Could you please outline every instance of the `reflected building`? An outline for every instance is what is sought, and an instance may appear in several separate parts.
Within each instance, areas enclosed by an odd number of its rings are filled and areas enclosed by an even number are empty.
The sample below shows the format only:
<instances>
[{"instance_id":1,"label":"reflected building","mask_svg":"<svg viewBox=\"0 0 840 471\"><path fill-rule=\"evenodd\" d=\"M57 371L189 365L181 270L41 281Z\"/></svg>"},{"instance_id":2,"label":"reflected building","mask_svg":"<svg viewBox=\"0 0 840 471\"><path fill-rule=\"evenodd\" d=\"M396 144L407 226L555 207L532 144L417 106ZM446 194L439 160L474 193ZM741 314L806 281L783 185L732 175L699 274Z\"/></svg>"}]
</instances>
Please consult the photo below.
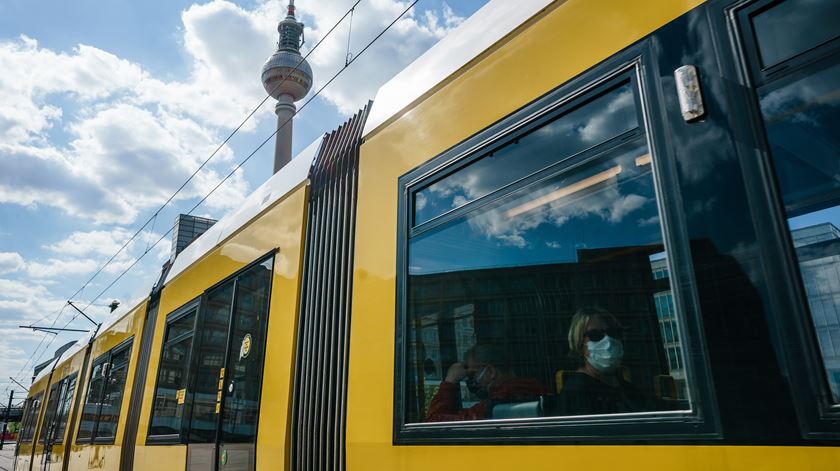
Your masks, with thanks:
<instances>
[{"instance_id":1,"label":"reflected building","mask_svg":"<svg viewBox=\"0 0 840 471\"><path fill-rule=\"evenodd\" d=\"M653 294L657 316L668 363L669 374L674 380L677 395L678 399L687 399L688 395L685 367L682 355L682 348L672 291L668 289ZM669 279L669 273L666 258L662 257L651 257L651 266L653 279Z\"/></svg>"},{"instance_id":2,"label":"reflected building","mask_svg":"<svg viewBox=\"0 0 840 471\"><path fill-rule=\"evenodd\" d=\"M840 230L831 223L823 223L793 230L791 232L814 325L831 390L836 401L840 396L840 342Z\"/></svg>"}]
</instances>

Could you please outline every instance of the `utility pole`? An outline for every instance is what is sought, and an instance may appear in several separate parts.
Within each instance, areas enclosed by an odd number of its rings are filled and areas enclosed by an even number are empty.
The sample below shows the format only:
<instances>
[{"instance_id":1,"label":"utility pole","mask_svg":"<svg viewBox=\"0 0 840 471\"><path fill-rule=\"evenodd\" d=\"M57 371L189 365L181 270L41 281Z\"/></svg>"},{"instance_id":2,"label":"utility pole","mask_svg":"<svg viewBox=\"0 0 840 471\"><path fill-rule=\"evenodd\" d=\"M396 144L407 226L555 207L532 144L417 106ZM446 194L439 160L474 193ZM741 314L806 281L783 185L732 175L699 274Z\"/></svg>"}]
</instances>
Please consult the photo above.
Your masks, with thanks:
<instances>
[{"instance_id":1,"label":"utility pole","mask_svg":"<svg viewBox=\"0 0 840 471\"><path fill-rule=\"evenodd\" d=\"M5 435L7 431L7 426L9 419L11 406L12 406L14 392L13 389L10 393L9 400L5 415L5 419L3 425L2 432L0 432L0 450L2 450L4 445L5 439Z\"/></svg>"}]
</instances>

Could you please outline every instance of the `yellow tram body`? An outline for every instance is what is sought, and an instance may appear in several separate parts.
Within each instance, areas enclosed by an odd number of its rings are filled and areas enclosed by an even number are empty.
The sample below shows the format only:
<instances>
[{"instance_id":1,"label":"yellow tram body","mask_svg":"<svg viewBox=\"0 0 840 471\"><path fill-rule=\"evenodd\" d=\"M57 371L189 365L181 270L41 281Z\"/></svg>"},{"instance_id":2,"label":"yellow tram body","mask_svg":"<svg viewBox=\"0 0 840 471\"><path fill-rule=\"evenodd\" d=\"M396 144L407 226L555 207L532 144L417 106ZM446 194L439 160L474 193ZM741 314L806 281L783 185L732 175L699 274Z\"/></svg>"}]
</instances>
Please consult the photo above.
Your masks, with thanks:
<instances>
[{"instance_id":1,"label":"yellow tram body","mask_svg":"<svg viewBox=\"0 0 840 471\"><path fill-rule=\"evenodd\" d=\"M258 403L258 431L253 439L253 451L240 455L231 447L231 460L245 459L238 469L372 469L395 470L446 469L540 469L560 466L593 469L699 469L840 470L840 449L832 433L819 434L813 443L799 440L716 441L712 432L697 444L683 434L672 440L622 442L621 437L586 437L564 443L545 435L471 441L470 436L446 440L404 438L397 402L401 353L393 334L403 328L399 322L401 231L401 179L475 136L616 56L629 54L619 68L638 71L652 65L626 51L665 26L707 6L702 0L560 0L547 3L488 47L414 95L412 99L361 132L366 111L336 132L336 142L324 138L320 152L358 153L358 181L339 188L357 190L357 204L346 221L339 210L323 220L312 219L322 205L314 199L328 192L317 182L334 180L332 165L320 175L289 179L281 191L254 194L253 212L220 221L216 240L201 236L185 262L146 298L42 375L31 385L28 404L38 396L40 404L25 413L34 417L31 439L20 439L15 469L114 470L225 469L229 456L218 440L203 452L183 435L167 440L150 440L161 362L171 320L187 307L203 313L208 292L239 275L267 254L273 260L268 308ZM97 366L106 383L120 373L124 381L113 438L78 442L92 375ZM52 444L48 459L39 436L51 427L45 417L51 387L74 374L79 380L68 401L64 440ZM346 374L346 409L337 394L330 399L309 399L303 367L314 350L326 348L341 367L313 357L310 367L326 375L311 381L326 392L330 375ZM320 450L319 445L307 442L306 401L322 405L317 417L329 423L337 452L323 451L324 461L302 455L302 450ZM311 328L301 316L332 289L343 303L351 299L346 325L329 319ZM350 270L347 282L323 281L321 292L309 280L316 262L330 271ZM247 358L251 348L263 348L257 335L231 342L224 358ZM341 363L341 340L326 347L317 343L316 332L346 334L348 363ZM94 429L109 423L107 406L98 402ZM731 2L716 1L711 13L697 12L690 21L725 10ZM349 231L348 247L330 235L331 229ZM216 414L228 380L221 369ZM338 244L318 252L317 236ZM176 393L179 406L190 391L185 388ZM289 172L284 168L273 181L281 181ZM659 159L660 145L654 145L653 160ZM318 309L338 308L331 300ZM115 359L125 350L124 366ZM188 428L179 417L180 431Z\"/></svg>"}]
</instances>

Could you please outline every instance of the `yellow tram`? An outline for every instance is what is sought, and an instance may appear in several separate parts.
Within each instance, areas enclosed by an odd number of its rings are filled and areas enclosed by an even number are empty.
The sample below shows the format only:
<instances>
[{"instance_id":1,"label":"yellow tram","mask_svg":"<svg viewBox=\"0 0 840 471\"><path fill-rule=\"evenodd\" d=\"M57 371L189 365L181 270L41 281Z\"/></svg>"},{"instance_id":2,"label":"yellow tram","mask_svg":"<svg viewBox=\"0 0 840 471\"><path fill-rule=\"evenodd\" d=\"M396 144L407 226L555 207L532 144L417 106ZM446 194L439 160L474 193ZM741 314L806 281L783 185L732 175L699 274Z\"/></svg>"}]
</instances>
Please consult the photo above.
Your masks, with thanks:
<instances>
[{"instance_id":1,"label":"yellow tram","mask_svg":"<svg viewBox=\"0 0 840 471\"><path fill-rule=\"evenodd\" d=\"M840 126L840 3L830 0L525 0L514 2L494 0L380 89L374 101L336 130L317 140L168 264L150 295L44 369L30 389L17 451L16 470L479 469L840 469Z\"/></svg>"}]
</instances>

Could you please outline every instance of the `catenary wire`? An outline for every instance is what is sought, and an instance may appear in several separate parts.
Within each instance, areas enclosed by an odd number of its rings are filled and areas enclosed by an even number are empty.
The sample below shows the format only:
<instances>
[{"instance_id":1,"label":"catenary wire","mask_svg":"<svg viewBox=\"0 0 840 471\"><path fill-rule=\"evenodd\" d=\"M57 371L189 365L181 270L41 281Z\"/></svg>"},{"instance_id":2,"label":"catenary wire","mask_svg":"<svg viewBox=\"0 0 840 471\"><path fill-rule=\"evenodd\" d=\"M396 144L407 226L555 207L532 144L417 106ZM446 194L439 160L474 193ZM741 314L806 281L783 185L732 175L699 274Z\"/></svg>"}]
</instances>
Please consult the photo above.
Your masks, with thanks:
<instances>
[{"instance_id":1,"label":"catenary wire","mask_svg":"<svg viewBox=\"0 0 840 471\"><path fill-rule=\"evenodd\" d=\"M265 139L244 159L201 199L187 214L190 214L202 204L223 184L232 176L276 135L279 130L295 117L313 100L380 38L409 11L420 1L415 0L407 7L356 54L349 60L345 60L345 65L308 99L284 122L280 125ZM168 236L175 229L174 225L165 233L130 265L125 269L113 280L82 310L84 311L92 305L129 271L150 251ZM164 204L165 207L218 151L271 96L270 93L260 104L214 152ZM330 29L295 67L295 70L348 15L352 13L361 0L357 0L354 4ZM149 223L151 217L120 250L83 285L71 298L75 296L95 278ZM65 328L77 319L80 314L76 313L62 328ZM36 361L37 362L55 339L54 335ZM286 80L287 75L282 81L278 83L277 88ZM53 326L60 317L60 313L53 322ZM153 217L164 208L162 206Z\"/></svg>"},{"instance_id":2,"label":"catenary wire","mask_svg":"<svg viewBox=\"0 0 840 471\"><path fill-rule=\"evenodd\" d=\"M215 156L244 125L265 103L271 96L273 92L286 82L291 73L284 76L261 101L219 145L161 206L91 277L75 292L69 298L71 300L84 290L105 268L110 265L113 261L152 221L156 219L161 212ZM301 59L292 69L291 72L297 70L306 60L333 32L355 9L362 0L356 0L352 6L343 14L319 40ZM62 308L51 313L29 324L34 325L50 317L55 317L50 327L54 327L66 307L66 303ZM50 335L45 333L38 345L24 366L15 376L19 377L31 363L44 341ZM34 360L35 365L52 343L55 337L44 346L44 351ZM147 246L143 256L151 250L157 243L149 247ZM139 259L128 268L134 267ZM117 279L121 278L125 273L124 271ZM107 286L109 288L115 283L113 282ZM79 316L76 314L71 322ZM165 235L169 234L172 230L171 228ZM83 310L91 306L87 305Z\"/></svg>"}]
</instances>

